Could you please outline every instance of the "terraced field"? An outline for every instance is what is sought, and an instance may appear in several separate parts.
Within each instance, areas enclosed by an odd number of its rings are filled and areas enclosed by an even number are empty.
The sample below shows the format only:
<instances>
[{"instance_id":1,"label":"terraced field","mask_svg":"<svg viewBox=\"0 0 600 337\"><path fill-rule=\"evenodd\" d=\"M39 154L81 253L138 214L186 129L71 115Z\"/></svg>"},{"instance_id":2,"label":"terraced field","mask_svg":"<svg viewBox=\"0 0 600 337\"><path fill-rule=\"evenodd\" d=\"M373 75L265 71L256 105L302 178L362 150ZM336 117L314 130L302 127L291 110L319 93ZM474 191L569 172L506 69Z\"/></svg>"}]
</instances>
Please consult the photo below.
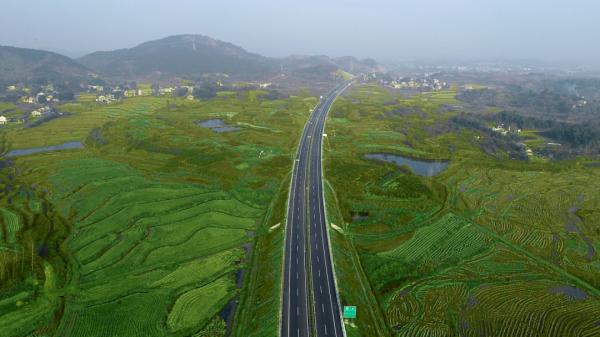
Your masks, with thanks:
<instances>
[{"instance_id":1,"label":"terraced field","mask_svg":"<svg viewBox=\"0 0 600 337\"><path fill-rule=\"evenodd\" d=\"M10 244L14 244L17 240L16 236L22 226L18 215L12 211L7 209L1 209L0 212L2 213L3 223L2 233L2 237L6 243Z\"/></svg>"},{"instance_id":2,"label":"terraced field","mask_svg":"<svg viewBox=\"0 0 600 337\"><path fill-rule=\"evenodd\" d=\"M76 225L67 243L73 257L75 273L69 285L77 288L80 293L67 303L65 317L60 331L69 331L69 335L84 336L90 333L85 327L111 326L102 336L129 335L141 333L126 320L114 322L113 310L133 311L151 303L155 319L159 322L164 312L169 312L168 327L176 331L197 329L218 313L235 291L235 285L230 274L243 259L243 252L238 246L251 240L246 231L252 230L263 211L238 201L228 193L221 191L212 191L199 187L151 182L138 175L135 171L121 164L96 160L65 161L58 174L50 177L59 194L57 204L77 214L74 218ZM170 324L178 309L178 304L186 298L185 288L194 287L198 291L205 291L204 286L215 288L210 281L220 276L225 278L218 284L224 287L222 293L214 292L212 299L216 304L203 303L203 315L195 315L195 325L187 319L185 324ZM140 311L140 329L147 321L148 311ZM161 330L158 324L153 330L140 330L147 334L158 334ZM172 298L178 298L174 307L170 309ZM186 270L185 277L175 278ZM222 263L215 269L215 260Z\"/></svg>"},{"instance_id":3,"label":"terraced field","mask_svg":"<svg viewBox=\"0 0 600 337\"><path fill-rule=\"evenodd\" d=\"M584 167L585 158L569 162L524 162L498 159L483 152L478 144L482 135L471 129L452 130L440 127L448 119L461 113L451 91L405 97L375 86L358 86L334 106L327 128L325 173L330 189L327 199L331 221L336 224L333 231L335 259L343 302L359 308L358 318L345 324L350 336L591 336L600 334L600 259L596 253L600 247L600 234L597 217L600 204L597 193L600 171ZM408 168L363 159L366 153L391 153L414 158L451 160L449 168L438 176L427 178L412 174Z\"/></svg>"},{"instance_id":4,"label":"terraced field","mask_svg":"<svg viewBox=\"0 0 600 337\"><path fill-rule=\"evenodd\" d=\"M257 263L277 274L281 263L273 258L281 249L282 228L268 229L284 217L283 207L273 206L280 197L283 183L287 178L297 137L315 99L308 97L294 97L283 100L262 99L261 92L250 92L201 102L149 97L129 99L115 105L101 106L85 102L64 107L74 112L31 129L9 130L5 136L9 148L24 148L80 140L86 148L18 157L9 166L12 173L27 186L35 186L37 193L18 200L23 213L15 211L15 200L2 199L3 239L15 249L16 264L28 266L28 256L35 257L34 265L10 286L0 288L7 299L6 305L0 304L0 325L11 324L8 335L111 336L223 336L227 327L244 335L246 318L228 314L254 307L262 290L270 294L279 291L278 283L270 282L269 289L254 290L258 285L248 276ZM26 230L38 233L32 225L14 225L28 213L43 212L49 207L56 211L54 219L69 230L64 237L48 242L51 255L55 252L61 259L49 260L40 249L39 238L27 238ZM219 133L198 126L196 122L217 117L240 127L237 132ZM59 272L52 287L46 287L49 277L40 272L45 263ZM275 316L279 307L278 298L261 313L265 317ZM266 263L249 254L255 245L265 253ZM259 336L275 326L252 327ZM274 239L276 243L267 249L262 241ZM54 290L40 293L40 287Z\"/></svg>"}]
</instances>

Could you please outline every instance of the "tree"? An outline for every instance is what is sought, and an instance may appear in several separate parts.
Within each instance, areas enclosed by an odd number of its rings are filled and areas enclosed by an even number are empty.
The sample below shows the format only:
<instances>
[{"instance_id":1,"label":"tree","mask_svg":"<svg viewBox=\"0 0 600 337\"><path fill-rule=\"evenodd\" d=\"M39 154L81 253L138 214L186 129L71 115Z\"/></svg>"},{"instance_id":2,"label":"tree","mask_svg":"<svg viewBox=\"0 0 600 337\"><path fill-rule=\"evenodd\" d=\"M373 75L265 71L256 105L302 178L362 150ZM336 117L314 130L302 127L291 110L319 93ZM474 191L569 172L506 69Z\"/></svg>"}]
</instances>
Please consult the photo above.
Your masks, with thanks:
<instances>
[{"instance_id":1,"label":"tree","mask_svg":"<svg viewBox=\"0 0 600 337\"><path fill-rule=\"evenodd\" d=\"M218 90L216 86L212 84L207 83L203 83L203 84L199 86L194 88L193 95L195 98L200 99L208 99L212 98L216 96Z\"/></svg>"},{"instance_id":2,"label":"tree","mask_svg":"<svg viewBox=\"0 0 600 337\"><path fill-rule=\"evenodd\" d=\"M62 91L57 94L57 98L61 101L69 101L74 100L75 96L75 94L71 91Z\"/></svg>"},{"instance_id":3,"label":"tree","mask_svg":"<svg viewBox=\"0 0 600 337\"><path fill-rule=\"evenodd\" d=\"M173 92L173 96L176 97L183 97L188 95L188 89L184 87L177 87Z\"/></svg>"}]
</instances>

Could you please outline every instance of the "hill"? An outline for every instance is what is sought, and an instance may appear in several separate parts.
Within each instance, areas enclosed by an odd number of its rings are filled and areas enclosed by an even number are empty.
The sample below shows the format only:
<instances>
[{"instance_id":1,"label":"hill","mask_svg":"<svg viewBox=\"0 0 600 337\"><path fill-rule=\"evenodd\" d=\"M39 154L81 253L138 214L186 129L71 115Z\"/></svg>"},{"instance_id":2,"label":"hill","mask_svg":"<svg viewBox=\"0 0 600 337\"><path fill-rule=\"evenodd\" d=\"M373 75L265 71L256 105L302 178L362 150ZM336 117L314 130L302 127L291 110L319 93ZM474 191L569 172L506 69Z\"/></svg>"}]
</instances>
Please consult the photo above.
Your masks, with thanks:
<instances>
[{"instance_id":1,"label":"hill","mask_svg":"<svg viewBox=\"0 0 600 337\"><path fill-rule=\"evenodd\" d=\"M51 52L40 50L21 48L6 46L0 46L0 83L8 84L13 82L34 83L43 83L47 82L62 83L73 85L79 85L79 82L87 78L91 72L90 70L73 60L65 56Z\"/></svg>"},{"instance_id":2,"label":"hill","mask_svg":"<svg viewBox=\"0 0 600 337\"><path fill-rule=\"evenodd\" d=\"M300 76L313 76L332 73L340 70L354 74L361 73L365 73L377 71L381 71L382 67L379 66L376 61L368 59L364 60L360 60L351 56L332 58L322 55L317 56L297 55L293 55L281 60L283 67L293 74Z\"/></svg>"},{"instance_id":3,"label":"hill","mask_svg":"<svg viewBox=\"0 0 600 337\"><path fill-rule=\"evenodd\" d=\"M206 73L223 73L232 74L242 78L254 78L258 75L273 73L277 68L271 59L255 54L246 51L242 48L229 43L217 40L201 35L176 35L157 40L146 42L132 48L110 51L96 52L82 57L78 60L84 65L95 70L104 76L114 78L150 78L155 79L175 77L189 77L199 76Z\"/></svg>"}]
</instances>

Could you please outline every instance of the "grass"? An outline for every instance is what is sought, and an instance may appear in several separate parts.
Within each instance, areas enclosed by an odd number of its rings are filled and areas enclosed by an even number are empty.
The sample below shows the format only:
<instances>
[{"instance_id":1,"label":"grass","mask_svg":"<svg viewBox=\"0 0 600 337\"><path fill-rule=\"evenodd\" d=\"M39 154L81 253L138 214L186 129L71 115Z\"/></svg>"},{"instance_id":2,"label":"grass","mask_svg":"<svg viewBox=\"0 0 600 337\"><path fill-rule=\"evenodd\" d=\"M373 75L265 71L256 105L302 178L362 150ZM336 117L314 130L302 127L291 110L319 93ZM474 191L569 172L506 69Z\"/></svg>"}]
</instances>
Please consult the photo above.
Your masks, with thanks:
<instances>
[{"instance_id":1,"label":"grass","mask_svg":"<svg viewBox=\"0 0 600 337\"><path fill-rule=\"evenodd\" d=\"M596 194L599 170L586 168L574 161L561 162L500 160L483 153L475 142L477 131L466 129L456 131L439 127L461 111L443 108L456 105L453 90L402 97L377 86L365 85L355 87L332 108L326 131L329 136L325 144L325 172L330 188L327 198L330 219L341 230L332 230L337 276L343 303L358 304L360 314L358 319L346 325L350 334L364 336L418 336L479 335L512 336L523 335L574 336L598 333L599 293L600 258L597 253L600 232L596 230L599 200ZM402 168L363 159L365 153L396 153L415 158L451 160L449 168L438 176L427 178L416 176ZM576 299L555 291L566 287L581 295ZM378 332L376 322L383 322ZM362 289L363 298L356 289Z\"/></svg>"},{"instance_id":2,"label":"grass","mask_svg":"<svg viewBox=\"0 0 600 337\"><path fill-rule=\"evenodd\" d=\"M284 237L284 225L288 195L289 179L289 174L284 180L272 201L256 238L252 256L250 272L238 306L235 328L232 335L239 336L274 336L279 334L279 320L281 308L280 298L282 294L281 286Z\"/></svg>"},{"instance_id":3,"label":"grass","mask_svg":"<svg viewBox=\"0 0 600 337\"><path fill-rule=\"evenodd\" d=\"M23 112L22 110L12 103L0 102L0 115L4 116L8 118L18 118L22 116Z\"/></svg>"},{"instance_id":4,"label":"grass","mask_svg":"<svg viewBox=\"0 0 600 337\"><path fill-rule=\"evenodd\" d=\"M77 101L79 102L86 103L95 102L96 98L96 94L92 93L82 93L78 95L77 96Z\"/></svg>"}]
</instances>

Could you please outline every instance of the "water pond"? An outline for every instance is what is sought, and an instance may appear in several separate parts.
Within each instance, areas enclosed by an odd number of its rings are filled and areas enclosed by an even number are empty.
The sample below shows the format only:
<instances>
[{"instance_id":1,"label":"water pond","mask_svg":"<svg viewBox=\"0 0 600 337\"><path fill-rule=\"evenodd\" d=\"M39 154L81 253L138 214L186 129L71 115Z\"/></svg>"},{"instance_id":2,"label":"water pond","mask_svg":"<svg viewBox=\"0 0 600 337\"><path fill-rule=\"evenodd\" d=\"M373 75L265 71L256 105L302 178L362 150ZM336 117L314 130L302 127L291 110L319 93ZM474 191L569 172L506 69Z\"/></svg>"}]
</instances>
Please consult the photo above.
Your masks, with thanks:
<instances>
[{"instance_id":1,"label":"water pond","mask_svg":"<svg viewBox=\"0 0 600 337\"><path fill-rule=\"evenodd\" d=\"M419 175L429 177L437 175L442 172L448 167L449 163L448 161L421 160L392 154L378 153L366 154L364 158L383 161L393 163L399 166L409 166L413 173Z\"/></svg>"},{"instance_id":2,"label":"water pond","mask_svg":"<svg viewBox=\"0 0 600 337\"><path fill-rule=\"evenodd\" d=\"M57 151L61 150L74 149L79 149L84 148L83 144L77 140L72 142L67 142L62 144L43 147L39 147L24 149L17 149L9 151L6 155L6 157L17 157L22 156L39 153Z\"/></svg>"},{"instance_id":3,"label":"water pond","mask_svg":"<svg viewBox=\"0 0 600 337\"><path fill-rule=\"evenodd\" d=\"M227 124L221 119L210 119L208 120L200 121L199 120L198 125L204 128L208 128L215 132L220 133L227 132L231 132L236 131L241 129L238 127L231 126Z\"/></svg>"}]
</instances>

